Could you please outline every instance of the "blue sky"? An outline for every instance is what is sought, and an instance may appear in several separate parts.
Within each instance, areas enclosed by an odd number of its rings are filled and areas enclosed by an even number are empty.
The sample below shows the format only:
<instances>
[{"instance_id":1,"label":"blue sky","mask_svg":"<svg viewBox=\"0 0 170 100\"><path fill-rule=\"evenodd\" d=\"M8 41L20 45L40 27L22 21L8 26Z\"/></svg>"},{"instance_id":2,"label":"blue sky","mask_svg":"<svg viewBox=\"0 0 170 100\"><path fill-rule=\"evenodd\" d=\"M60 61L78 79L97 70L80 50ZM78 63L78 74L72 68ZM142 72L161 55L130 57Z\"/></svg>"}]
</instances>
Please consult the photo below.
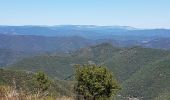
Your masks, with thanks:
<instances>
[{"instance_id":1,"label":"blue sky","mask_svg":"<svg viewBox=\"0 0 170 100\"><path fill-rule=\"evenodd\" d=\"M0 25L66 25L70 24L77 25L111 25L130 26L142 28L170 28L170 0L0 0Z\"/></svg>"}]
</instances>

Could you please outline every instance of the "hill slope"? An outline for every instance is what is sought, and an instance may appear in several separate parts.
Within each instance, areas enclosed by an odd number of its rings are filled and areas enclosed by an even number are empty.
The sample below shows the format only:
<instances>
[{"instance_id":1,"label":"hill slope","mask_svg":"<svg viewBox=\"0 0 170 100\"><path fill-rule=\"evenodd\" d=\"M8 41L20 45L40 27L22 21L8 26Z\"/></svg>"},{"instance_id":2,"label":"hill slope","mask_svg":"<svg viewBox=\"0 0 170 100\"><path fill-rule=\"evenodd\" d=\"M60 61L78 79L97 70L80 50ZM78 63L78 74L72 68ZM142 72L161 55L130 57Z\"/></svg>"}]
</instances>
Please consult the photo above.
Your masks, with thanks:
<instances>
[{"instance_id":1,"label":"hill slope","mask_svg":"<svg viewBox=\"0 0 170 100\"><path fill-rule=\"evenodd\" d=\"M3 67L14 63L22 59L23 58L28 57L30 57L36 54L33 53L31 53L20 51L16 51L8 49L0 49L0 67Z\"/></svg>"},{"instance_id":2,"label":"hill slope","mask_svg":"<svg viewBox=\"0 0 170 100\"><path fill-rule=\"evenodd\" d=\"M170 78L170 74L169 76L170 70L170 62L169 64L170 58L170 53L169 51L154 49L150 49L138 47L126 48L117 48L105 43L100 45L89 47L82 49L79 50L71 54L62 55L58 56L48 56L50 55L38 56L24 59L21 61L12 65L13 66L8 66L8 68L12 69L33 71L42 70L49 74L50 76L58 78L63 79L73 74L73 65L76 64L80 64L93 63L100 64L108 66L109 69L112 70L122 85L123 89L121 93L123 97L124 96L141 98L141 97L145 100L150 100L157 97L158 96L162 94L160 93L170 92L170 84L169 86Z\"/></svg>"},{"instance_id":3,"label":"hill slope","mask_svg":"<svg viewBox=\"0 0 170 100\"><path fill-rule=\"evenodd\" d=\"M20 51L28 53L34 53L34 54L42 52L67 52L76 50L83 47L86 47L93 44L92 40L91 42L90 40L75 36L71 37L46 37L42 36L20 35L4 35L0 34L0 49L9 49L15 51Z\"/></svg>"},{"instance_id":4,"label":"hill slope","mask_svg":"<svg viewBox=\"0 0 170 100\"><path fill-rule=\"evenodd\" d=\"M27 72L23 71L18 71L8 70L0 69L0 86L3 85L7 86L11 86L14 87L14 83L15 81L16 89L23 89L21 90L26 91L31 92L27 90L31 90L32 87L29 85L31 85L30 83L33 77L34 73ZM52 80L54 82L51 85L50 89L50 93L55 93L56 97L57 95L59 96L63 96L61 95L68 96L72 95L71 91L72 93L71 87L73 86L69 84L73 84L72 83L68 81L66 82L67 81L56 80Z\"/></svg>"}]
</instances>

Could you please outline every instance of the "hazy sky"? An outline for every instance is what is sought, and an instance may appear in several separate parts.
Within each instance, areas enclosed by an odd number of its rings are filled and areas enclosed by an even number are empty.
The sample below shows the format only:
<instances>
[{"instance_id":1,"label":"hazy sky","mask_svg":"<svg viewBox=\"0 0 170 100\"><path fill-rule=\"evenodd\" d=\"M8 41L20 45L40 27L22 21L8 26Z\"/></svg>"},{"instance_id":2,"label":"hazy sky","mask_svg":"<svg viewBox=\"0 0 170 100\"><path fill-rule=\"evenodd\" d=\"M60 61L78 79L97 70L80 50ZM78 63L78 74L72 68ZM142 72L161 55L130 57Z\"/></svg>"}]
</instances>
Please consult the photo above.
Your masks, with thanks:
<instances>
[{"instance_id":1,"label":"hazy sky","mask_svg":"<svg viewBox=\"0 0 170 100\"><path fill-rule=\"evenodd\" d=\"M114 25L129 26L145 28L170 28L170 0L0 0L0 25L59 25L63 24L90 25Z\"/></svg>"}]
</instances>

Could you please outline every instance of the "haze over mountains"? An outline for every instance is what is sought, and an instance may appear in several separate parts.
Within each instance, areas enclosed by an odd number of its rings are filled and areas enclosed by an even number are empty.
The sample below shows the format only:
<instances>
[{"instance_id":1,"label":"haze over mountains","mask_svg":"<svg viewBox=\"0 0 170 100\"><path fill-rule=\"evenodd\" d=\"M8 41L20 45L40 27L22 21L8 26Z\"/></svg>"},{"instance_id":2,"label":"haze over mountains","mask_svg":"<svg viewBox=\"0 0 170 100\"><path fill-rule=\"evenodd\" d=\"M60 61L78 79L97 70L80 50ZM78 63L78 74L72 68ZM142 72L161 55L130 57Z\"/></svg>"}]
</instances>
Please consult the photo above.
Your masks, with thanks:
<instances>
[{"instance_id":1,"label":"haze over mountains","mask_svg":"<svg viewBox=\"0 0 170 100\"><path fill-rule=\"evenodd\" d=\"M2 52L4 50L11 51L8 56L4 56L4 53L1 53L0 57L1 59L0 65L8 65L7 61L5 60L10 60L10 62L13 62L17 60L13 59L9 59L7 58L18 58L26 57L30 55L52 52L57 53L61 52L68 53L78 50L78 49L86 47L103 43L109 43L115 46L122 47L142 46L143 47L153 48L166 49L166 50L170 49L170 30L168 29L148 29L144 30L126 26L104 26L84 25L61 25L57 26L0 26L0 48Z\"/></svg>"},{"instance_id":2,"label":"haze over mountains","mask_svg":"<svg viewBox=\"0 0 170 100\"><path fill-rule=\"evenodd\" d=\"M0 26L0 67L9 70L0 73L6 77L9 77L5 73L12 74L14 70L23 70L27 72L35 72L41 70L47 73L52 78L61 80L73 74L73 64L82 64L93 63L101 65L106 65L115 75L118 79L121 84L123 89L119 94L124 97L134 97L139 98L143 100L165 100L170 97L170 87L169 83L170 81L170 62L170 29L139 29L131 27L125 26L105 26L83 25L62 25L58 26ZM0 77L4 80L1 82L6 81L4 77ZM121 96L120 100L124 100Z\"/></svg>"},{"instance_id":3,"label":"haze over mountains","mask_svg":"<svg viewBox=\"0 0 170 100\"><path fill-rule=\"evenodd\" d=\"M115 36L114 38L116 39L116 36L121 36L124 35L124 37L130 37L128 36L138 37L148 38L153 37L170 37L169 32L170 30L168 29L139 29L127 26L104 26L86 25L60 25L56 26L0 26L0 33L2 34L19 35L30 35L47 36L79 36L90 39L99 39L108 38L111 36ZM132 37L130 38L133 39Z\"/></svg>"},{"instance_id":4,"label":"haze over mountains","mask_svg":"<svg viewBox=\"0 0 170 100\"><path fill-rule=\"evenodd\" d=\"M43 42L44 45L48 45L51 43L53 46L53 43L60 42L59 44L66 42L80 42L80 41L81 40L86 42L89 41L88 44L98 43L103 42L109 42L113 44L113 45L122 46L141 45L149 47L153 47L160 48L157 45L163 44L165 42L165 44L169 43L170 34L170 29L137 29L132 27L124 26L104 26L84 25L62 25L58 26L0 26L1 43L0 44L2 45L3 40L7 44L9 43L7 42L12 42L14 46L17 43L24 43L25 41L29 41L28 43L33 45L32 42L34 42L34 46L35 45L39 43L40 47L43 40L44 44ZM159 44L154 44L155 41L159 42ZM162 41L165 37L167 41ZM5 48L3 46L0 46L1 48ZM152 44L154 45L156 46L152 46ZM82 43L84 43L85 42L81 42ZM9 44L8 47L10 47Z\"/></svg>"}]
</instances>

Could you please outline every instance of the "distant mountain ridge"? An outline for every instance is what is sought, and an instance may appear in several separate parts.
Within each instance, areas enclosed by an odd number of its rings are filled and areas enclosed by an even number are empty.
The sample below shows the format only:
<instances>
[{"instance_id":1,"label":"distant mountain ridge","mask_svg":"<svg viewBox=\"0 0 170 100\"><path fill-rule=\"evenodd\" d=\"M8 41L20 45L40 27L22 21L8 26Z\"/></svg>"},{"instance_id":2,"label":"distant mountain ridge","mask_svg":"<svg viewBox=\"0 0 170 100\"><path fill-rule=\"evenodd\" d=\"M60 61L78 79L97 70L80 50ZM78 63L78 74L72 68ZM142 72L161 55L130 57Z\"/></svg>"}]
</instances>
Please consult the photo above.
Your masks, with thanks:
<instances>
[{"instance_id":1,"label":"distant mountain ridge","mask_svg":"<svg viewBox=\"0 0 170 100\"><path fill-rule=\"evenodd\" d=\"M78 35L83 36L83 34L90 35L92 33L97 33L101 31L102 32L122 32L127 30L131 30L133 29L132 27L124 26L102 26L86 25L60 25L56 26L0 26L0 33L3 34L20 35L31 35L48 36L71 36Z\"/></svg>"},{"instance_id":2,"label":"distant mountain ridge","mask_svg":"<svg viewBox=\"0 0 170 100\"><path fill-rule=\"evenodd\" d=\"M8 42L11 42L10 45L15 45L15 47L17 47L15 44L17 40L20 44L24 43L27 45L27 44L26 40L30 42L28 45L29 48L29 45L36 45L37 46L36 50L43 48L45 52L46 51L45 47L45 45L49 45L46 47L53 48L55 47L48 47L50 46L65 44L69 42L73 44L75 40L80 40L75 43L75 44L81 42L79 46L85 47L82 45L87 44L94 44L103 42L107 42L112 44L116 46L131 46L140 45L146 47L156 48L160 48L160 50L162 46L159 46L160 44L163 45L164 43L163 39L166 38L166 41L169 41L170 37L170 29L139 29L127 26L105 26L85 25L67 25L47 26L33 26L29 25L31 26L0 26L0 48L4 49L3 45L4 46L10 47L12 46L7 46ZM154 40L158 40L161 42L159 43L157 42ZM45 44L43 46L41 48L42 44L41 43ZM164 50L167 47L163 47ZM169 49L169 45L167 48ZM87 43L82 43L85 42ZM65 46L67 45L62 45ZM37 47L40 46L39 48ZM21 47L24 48L26 47ZM7 49L9 48L4 48Z\"/></svg>"},{"instance_id":3,"label":"distant mountain ridge","mask_svg":"<svg viewBox=\"0 0 170 100\"><path fill-rule=\"evenodd\" d=\"M0 34L17 35L29 35L48 36L52 36L50 37L59 36L78 36L89 39L100 39L109 38L111 37L115 39L117 39L113 37L119 37L118 39L125 37L128 39L135 39L144 38L148 38L155 37L153 38L166 37L170 37L170 29L139 29L127 26L104 26L86 25L60 25L56 26L0 26Z\"/></svg>"},{"instance_id":4,"label":"distant mountain ridge","mask_svg":"<svg viewBox=\"0 0 170 100\"><path fill-rule=\"evenodd\" d=\"M0 57L1 63L0 61L0 66L4 66L10 64L11 64L17 60L13 59L10 58L16 58L16 59L24 57L27 57L27 55L34 55L46 53L70 53L80 49L83 48L103 43L109 43L117 47L127 47L140 46L148 48L154 48L161 49L170 50L170 30L168 29L152 29L142 30L131 27L125 26L104 26L84 25L62 25L58 26L0 26ZM3 50L7 50L8 54L3 51Z\"/></svg>"}]
</instances>

